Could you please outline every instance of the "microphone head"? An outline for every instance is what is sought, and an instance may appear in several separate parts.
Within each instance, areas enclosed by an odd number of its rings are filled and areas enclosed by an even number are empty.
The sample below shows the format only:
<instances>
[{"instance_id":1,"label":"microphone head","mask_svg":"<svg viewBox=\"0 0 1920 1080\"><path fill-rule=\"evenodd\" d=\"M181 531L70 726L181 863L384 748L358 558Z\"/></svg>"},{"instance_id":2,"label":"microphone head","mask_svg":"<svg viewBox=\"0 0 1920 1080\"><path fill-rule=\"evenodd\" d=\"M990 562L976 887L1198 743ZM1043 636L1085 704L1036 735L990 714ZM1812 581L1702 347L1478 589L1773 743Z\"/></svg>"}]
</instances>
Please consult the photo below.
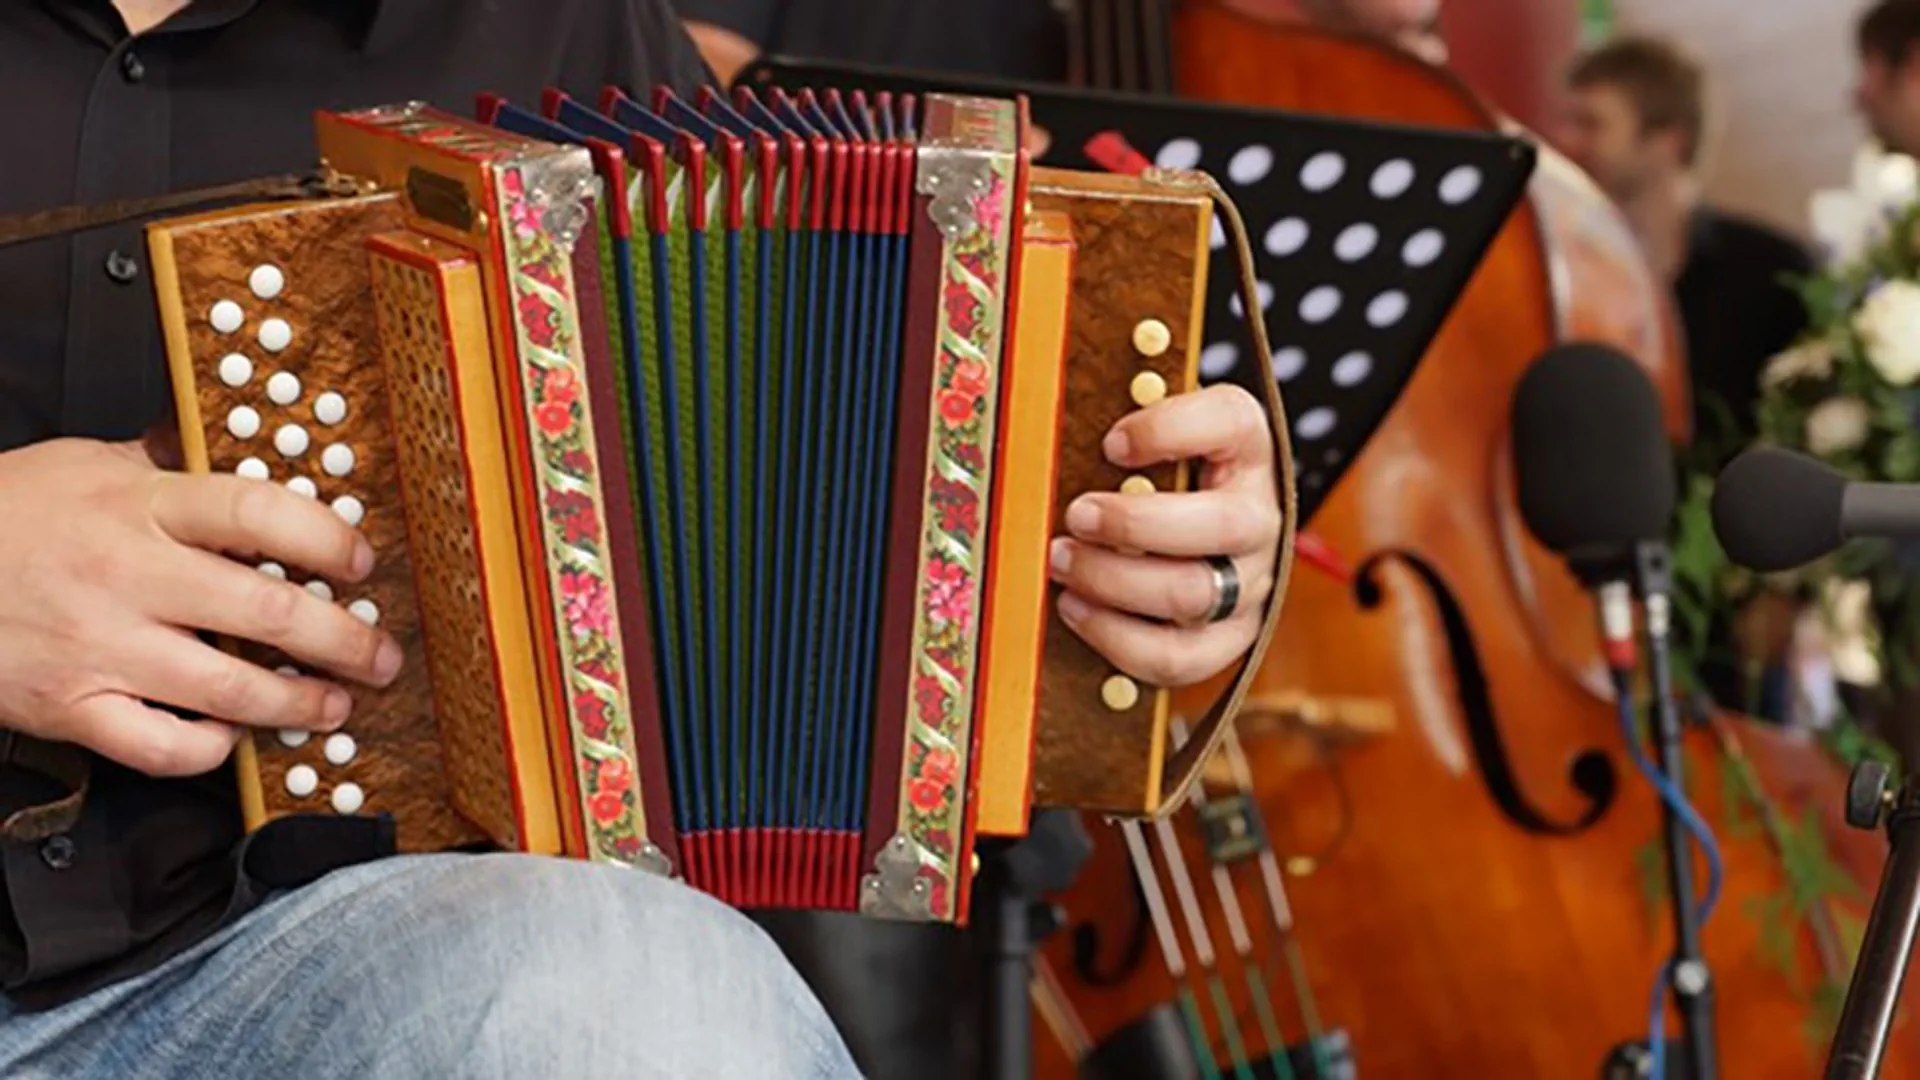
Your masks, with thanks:
<instances>
[{"instance_id":1,"label":"microphone head","mask_svg":"<svg viewBox=\"0 0 1920 1080\"><path fill-rule=\"evenodd\" d=\"M1814 458L1775 447L1757 447L1744 452L1728 464L1717 477L1711 501L1711 512L1716 536L1731 561L1756 572L1775 573L1807 564L1839 548L1845 539L1842 530L1842 509L1848 482L1842 474Z\"/></svg>"},{"instance_id":2,"label":"microphone head","mask_svg":"<svg viewBox=\"0 0 1920 1080\"><path fill-rule=\"evenodd\" d=\"M1638 364L1612 347L1590 343L1573 343L1553 348L1541 356L1521 378L1512 403L1512 434L1519 509L1529 529L1542 544L1567 559L1578 575L1629 566L1634 547L1641 542L1666 542L1676 503L1676 463L1664 427L1662 406L1657 390Z\"/></svg>"}]
</instances>

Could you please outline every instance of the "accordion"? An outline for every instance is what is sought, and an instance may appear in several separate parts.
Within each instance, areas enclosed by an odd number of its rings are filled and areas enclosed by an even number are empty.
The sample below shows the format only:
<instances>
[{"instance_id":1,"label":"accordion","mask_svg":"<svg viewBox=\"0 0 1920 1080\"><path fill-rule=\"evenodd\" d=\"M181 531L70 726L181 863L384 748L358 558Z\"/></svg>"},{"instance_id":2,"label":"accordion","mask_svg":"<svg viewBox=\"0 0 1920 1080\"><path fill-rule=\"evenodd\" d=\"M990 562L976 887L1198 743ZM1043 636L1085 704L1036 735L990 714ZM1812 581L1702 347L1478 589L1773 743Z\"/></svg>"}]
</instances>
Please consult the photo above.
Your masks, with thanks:
<instances>
[{"instance_id":1,"label":"accordion","mask_svg":"<svg viewBox=\"0 0 1920 1080\"><path fill-rule=\"evenodd\" d=\"M301 813L390 814L403 851L483 846L616 863L670 874L739 906L839 909L907 919L963 921L978 836L1019 834L1035 804L1150 817L1176 804L1243 698L1277 619L1293 548L1292 463L1276 389L1263 379L1287 519L1262 632L1233 685L1176 751L1169 692L1121 675L1053 615L1046 551L1066 505L1085 490L1178 490L1190 482L1185 464L1125 473L1101 456L1104 433L1130 411L1195 387L1209 241L1219 212L1243 253L1247 242L1229 201L1199 174L1110 175L1031 166L1020 102L967 97L659 91L645 104L613 89L590 106L549 91L537 111L486 97L472 120L420 104L316 114L319 162L352 192L244 205L152 223L148 235L187 468L275 481L326 503L371 540L378 568L353 588L261 564L390 631L409 653L403 674L385 690L361 690L346 728L325 736L256 731L238 751L248 826ZM288 659L244 642L227 646L277 669Z\"/></svg>"}]
</instances>

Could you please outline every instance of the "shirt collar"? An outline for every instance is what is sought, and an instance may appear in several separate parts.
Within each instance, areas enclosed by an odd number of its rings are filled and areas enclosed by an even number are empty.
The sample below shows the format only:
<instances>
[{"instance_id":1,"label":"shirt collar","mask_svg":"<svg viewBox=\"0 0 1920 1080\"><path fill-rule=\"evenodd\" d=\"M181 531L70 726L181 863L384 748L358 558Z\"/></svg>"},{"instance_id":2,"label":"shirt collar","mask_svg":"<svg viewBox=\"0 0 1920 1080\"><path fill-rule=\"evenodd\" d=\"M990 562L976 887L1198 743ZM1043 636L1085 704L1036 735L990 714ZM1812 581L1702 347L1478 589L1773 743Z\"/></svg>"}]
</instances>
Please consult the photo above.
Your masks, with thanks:
<instances>
[{"instance_id":1,"label":"shirt collar","mask_svg":"<svg viewBox=\"0 0 1920 1080\"><path fill-rule=\"evenodd\" d=\"M40 0L41 5L59 18L111 48L125 40L125 24L111 0ZM405 31L417 28L425 6L421 0L358 0L364 11L361 34L361 47L370 49L382 41L390 42ZM251 13L259 0L194 0L150 33L156 35L215 28L228 25ZM335 9L348 0L313 0Z\"/></svg>"}]
</instances>

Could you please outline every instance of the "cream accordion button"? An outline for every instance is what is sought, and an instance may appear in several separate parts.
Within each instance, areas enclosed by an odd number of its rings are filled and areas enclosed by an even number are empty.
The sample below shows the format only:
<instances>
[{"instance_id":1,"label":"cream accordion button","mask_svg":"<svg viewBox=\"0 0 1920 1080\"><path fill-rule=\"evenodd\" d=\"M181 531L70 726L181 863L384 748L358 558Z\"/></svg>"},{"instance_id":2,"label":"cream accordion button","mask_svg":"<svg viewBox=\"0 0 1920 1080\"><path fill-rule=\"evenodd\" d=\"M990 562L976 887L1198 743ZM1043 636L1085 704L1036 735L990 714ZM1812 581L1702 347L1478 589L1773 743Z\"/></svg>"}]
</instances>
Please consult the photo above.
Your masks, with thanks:
<instances>
[{"instance_id":1,"label":"cream accordion button","mask_svg":"<svg viewBox=\"0 0 1920 1080\"><path fill-rule=\"evenodd\" d=\"M1156 489L1152 481L1146 476L1135 474L1127 477L1121 484L1119 489L1121 493L1133 495L1153 493Z\"/></svg>"},{"instance_id":2,"label":"cream accordion button","mask_svg":"<svg viewBox=\"0 0 1920 1080\"><path fill-rule=\"evenodd\" d=\"M239 304L230 300L221 300L213 305L209 314L209 323L215 331L224 335L236 332L244 325L245 315Z\"/></svg>"},{"instance_id":3,"label":"cream accordion button","mask_svg":"<svg viewBox=\"0 0 1920 1080\"><path fill-rule=\"evenodd\" d=\"M313 794L318 789L318 774L310 765L294 765L286 774L286 786L289 793L297 798L305 798Z\"/></svg>"},{"instance_id":4,"label":"cream accordion button","mask_svg":"<svg viewBox=\"0 0 1920 1080\"><path fill-rule=\"evenodd\" d=\"M251 378L253 371L252 363L247 356L237 353L231 353L222 358L219 365L218 372L221 381L229 387L237 388L246 384Z\"/></svg>"},{"instance_id":5,"label":"cream accordion button","mask_svg":"<svg viewBox=\"0 0 1920 1080\"><path fill-rule=\"evenodd\" d=\"M365 799L362 790L356 783L342 783L334 789L331 800L333 808L340 814L349 815L358 812L364 804Z\"/></svg>"},{"instance_id":6,"label":"cream accordion button","mask_svg":"<svg viewBox=\"0 0 1920 1080\"><path fill-rule=\"evenodd\" d=\"M1167 391L1166 383L1161 376L1153 372L1143 372L1133 378L1130 387L1130 395L1135 403L1142 407L1150 406L1165 398Z\"/></svg>"},{"instance_id":7,"label":"cream accordion button","mask_svg":"<svg viewBox=\"0 0 1920 1080\"><path fill-rule=\"evenodd\" d=\"M1157 319L1150 318L1141 321L1134 328L1132 334L1132 342L1136 351L1146 357L1157 357L1165 353L1171 344L1171 333L1165 323Z\"/></svg>"},{"instance_id":8,"label":"cream accordion button","mask_svg":"<svg viewBox=\"0 0 1920 1080\"><path fill-rule=\"evenodd\" d=\"M1104 704L1112 711L1125 711L1135 706L1139 699L1139 688L1133 680L1123 675L1116 674L1103 682L1101 689L1101 696Z\"/></svg>"},{"instance_id":9,"label":"cream accordion button","mask_svg":"<svg viewBox=\"0 0 1920 1080\"><path fill-rule=\"evenodd\" d=\"M249 288L257 298L264 300L274 299L283 291L285 284L285 275L278 267L271 265L262 265L254 269L249 276Z\"/></svg>"},{"instance_id":10,"label":"cream accordion button","mask_svg":"<svg viewBox=\"0 0 1920 1080\"><path fill-rule=\"evenodd\" d=\"M268 398L277 405L289 406L299 399L301 387L298 377L289 372L282 371L270 376L266 384Z\"/></svg>"}]
</instances>

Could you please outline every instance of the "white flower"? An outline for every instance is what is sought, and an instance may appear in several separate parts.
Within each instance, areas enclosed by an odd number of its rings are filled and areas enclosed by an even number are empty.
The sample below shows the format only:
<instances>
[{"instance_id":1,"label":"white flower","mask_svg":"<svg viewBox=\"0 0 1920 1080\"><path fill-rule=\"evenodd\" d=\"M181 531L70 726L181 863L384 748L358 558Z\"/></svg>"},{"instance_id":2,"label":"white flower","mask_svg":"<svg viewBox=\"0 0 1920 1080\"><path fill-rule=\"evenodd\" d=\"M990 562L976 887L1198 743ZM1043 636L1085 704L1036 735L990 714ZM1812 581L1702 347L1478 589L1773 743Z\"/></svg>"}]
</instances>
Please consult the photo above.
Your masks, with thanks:
<instances>
[{"instance_id":1,"label":"white flower","mask_svg":"<svg viewBox=\"0 0 1920 1080\"><path fill-rule=\"evenodd\" d=\"M1822 457L1856 448L1865 441L1870 421L1870 411L1864 402L1852 397L1840 397L1827 400L1814 407L1806 418L1805 435L1808 452Z\"/></svg>"},{"instance_id":2,"label":"white flower","mask_svg":"<svg viewBox=\"0 0 1920 1080\"><path fill-rule=\"evenodd\" d=\"M1853 317L1853 325L1866 347L1867 359L1880 376L1892 385L1904 387L1913 384L1920 375L1920 284L1905 280L1894 280L1884 284L1870 294Z\"/></svg>"},{"instance_id":3,"label":"white flower","mask_svg":"<svg viewBox=\"0 0 1920 1080\"><path fill-rule=\"evenodd\" d=\"M1815 339L1801 344L1775 355L1764 368L1760 380L1763 389L1771 390L1793 380L1804 378L1824 379L1831 373L1834 357L1831 347L1824 341Z\"/></svg>"}]
</instances>

